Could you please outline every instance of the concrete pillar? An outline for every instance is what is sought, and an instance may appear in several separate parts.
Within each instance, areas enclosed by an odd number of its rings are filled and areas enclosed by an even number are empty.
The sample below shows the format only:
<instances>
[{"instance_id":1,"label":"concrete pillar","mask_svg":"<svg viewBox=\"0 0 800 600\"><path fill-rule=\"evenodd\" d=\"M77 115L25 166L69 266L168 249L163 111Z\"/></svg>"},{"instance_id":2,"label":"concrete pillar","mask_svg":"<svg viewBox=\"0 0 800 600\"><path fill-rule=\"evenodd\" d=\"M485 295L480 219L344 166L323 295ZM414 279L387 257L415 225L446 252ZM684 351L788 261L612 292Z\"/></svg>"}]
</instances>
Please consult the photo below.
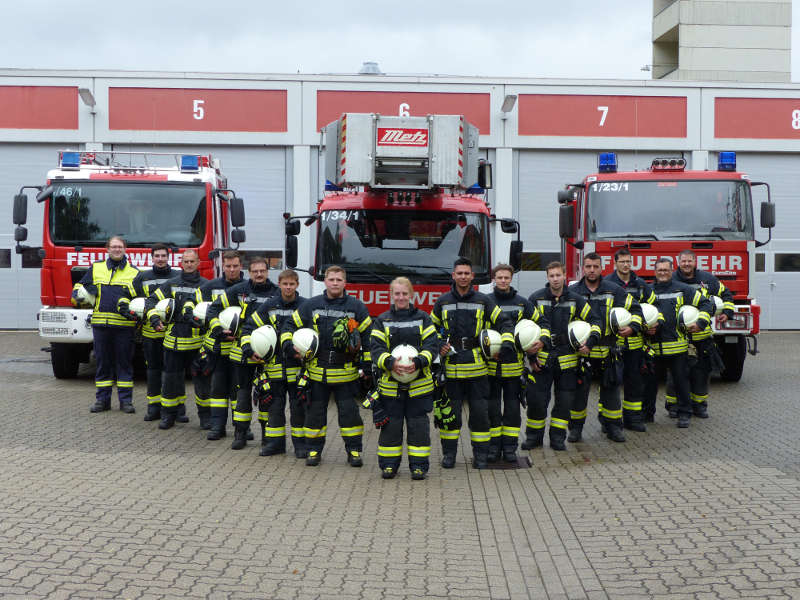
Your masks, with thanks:
<instances>
[{"instance_id":1,"label":"concrete pillar","mask_svg":"<svg viewBox=\"0 0 800 600\"><path fill-rule=\"evenodd\" d=\"M292 215L308 215L313 213L315 209L314 198L311 187L311 151L310 146L303 145L301 146L293 146L292 167L292 191L293 205L286 208ZM298 241L298 268L307 268L311 266L313 255L311 228L302 225ZM298 292L302 295L308 297L312 295L312 279L310 275L301 272Z\"/></svg>"},{"instance_id":2,"label":"concrete pillar","mask_svg":"<svg viewBox=\"0 0 800 600\"><path fill-rule=\"evenodd\" d=\"M514 216L513 209L513 150L509 148L498 148L495 152L495 162L493 166L494 188L494 212L497 218L510 218ZM517 237L502 232L500 224L496 222L493 232L494 237L493 248L493 266L498 263L507 263L509 258L510 242Z\"/></svg>"}]
</instances>

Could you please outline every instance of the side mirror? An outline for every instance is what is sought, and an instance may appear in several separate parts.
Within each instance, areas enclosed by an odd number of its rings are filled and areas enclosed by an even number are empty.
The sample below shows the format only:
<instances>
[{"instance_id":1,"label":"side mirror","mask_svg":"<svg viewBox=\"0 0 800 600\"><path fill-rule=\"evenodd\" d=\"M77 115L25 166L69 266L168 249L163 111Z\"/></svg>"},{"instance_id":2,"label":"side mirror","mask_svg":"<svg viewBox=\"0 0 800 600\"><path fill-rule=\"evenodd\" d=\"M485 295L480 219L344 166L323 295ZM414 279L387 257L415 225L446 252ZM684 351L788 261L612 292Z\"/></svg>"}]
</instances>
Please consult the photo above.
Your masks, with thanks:
<instances>
[{"instance_id":1,"label":"side mirror","mask_svg":"<svg viewBox=\"0 0 800 600\"><path fill-rule=\"evenodd\" d=\"M28 197L24 194L14 195L13 208L13 223L16 225L22 225L26 223L27 219L27 207Z\"/></svg>"},{"instance_id":2,"label":"side mirror","mask_svg":"<svg viewBox=\"0 0 800 600\"><path fill-rule=\"evenodd\" d=\"M20 226L16 226L14 233L14 238L16 242L22 242L27 240L28 233L27 228Z\"/></svg>"},{"instance_id":3,"label":"side mirror","mask_svg":"<svg viewBox=\"0 0 800 600\"><path fill-rule=\"evenodd\" d=\"M244 243L246 240L246 234L244 230L236 229L231 232L231 241L235 243Z\"/></svg>"},{"instance_id":4,"label":"side mirror","mask_svg":"<svg viewBox=\"0 0 800 600\"><path fill-rule=\"evenodd\" d=\"M243 199L239 197L232 197L229 201L230 218L233 228L245 227L245 213Z\"/></svg>"},{"instance_id":5,"label":"side mirror","mask_svg":"<svg viewBox=\"0 0 800 600\"><path fill-rule=\"evenodd\" d=\"M502 232L510 234L517 233L518 229L517 222L512 219L500 219L501 228Z\"/></svg>"},{"instance_id":6,"label":"side mirror","mask_svg":"<svg viewBox=\"0 0 800 600\"><path fill-rule=\"evenodd\" d=\"M298 238L294 235L287 235L285 246L285 263L288 268L294 268L297 266L298 254Z\"/></svg>"},{"instance_id":7,"label":"side mirror","mask_svg":"<svg viewBox=\"0 0 800 600\"><path fill-rule=\"evenodd\" d=\"M559 208L559 235L562 239L572 237L574 234L575 229L574 225L574 209L572 205L562 204Z\"/></svg>"},{"instance_id":8,"label":"side mirror","mask_svg":"<svg viewBox=\"0 0 800 600\"><path fill-rule=\"evenodd\" d=\"M491 189L493 181L492 178L492 166L490 163L482 162L478 164L478 186L484 189Z\"/></svg>"},{"instance_id":9,"label":"side mirror","mask_svg":"<svg viewBox=\"0 0 800 600\"><path fill-rule=\"evenodd\" d=\"M48 185L42 190L37 194L36 199L37 203L41 203L51 197L55 189L53 185Z\"/></svg>"},{"instance_id":10,"label":"side mirror","mask_svg":"<svg viewBox=\"0 0 800 600\"><path fill-rule=\"evenodd\" d=\"M520 240L515 240L510 243L509 264L513 267L514 272L518 272L521 268L523 247L523 242Z\"/></svg>"},{"instance_id":11,"label":"side mirror","mask_svg":"<svg viewBox=\"0 0 800 600\"><path fill-rule=\"evenodd\" d=\"M563 190L559 190L557 194L557 200L559 204L565 204L574 200L574 191L571 189L565 189Z\"/></svg>"},{"instance_id":12,"label":"side mirror","mask_svg":"<svg viewBox=\"0 0 800 600\"><path fill-rule=\"evenodd\" d=\"M301 227L299 219L290 219L285 222L285 236L294 236L299 235Z\"/></svg>"},{"instance_id":13,"label":"side mirror","mask_svg":"<svg viewBox=\"0 0 800 600\"><path fill-rule=\"evenodd\" d=\"M762 228L770 228L774 227L776 222L775 215L775 204L770 202L761 202L760 209L760 224Z\"/></svg>"}]
</instances>

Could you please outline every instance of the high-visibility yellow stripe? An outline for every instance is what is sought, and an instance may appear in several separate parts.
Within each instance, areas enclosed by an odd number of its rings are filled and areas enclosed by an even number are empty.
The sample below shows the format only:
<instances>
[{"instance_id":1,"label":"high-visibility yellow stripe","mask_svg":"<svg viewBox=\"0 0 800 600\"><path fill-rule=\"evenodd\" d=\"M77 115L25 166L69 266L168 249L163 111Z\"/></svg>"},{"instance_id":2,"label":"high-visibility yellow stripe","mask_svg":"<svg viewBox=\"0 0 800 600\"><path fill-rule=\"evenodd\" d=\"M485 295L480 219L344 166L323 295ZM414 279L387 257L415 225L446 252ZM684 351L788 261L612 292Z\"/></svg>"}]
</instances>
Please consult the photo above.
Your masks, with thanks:
<instances>
[{"instance_id":1,"label":"high-visibility yellow stripe","mask_svg":"<svg viewBox=\"0 0 800 600\"><path fill-rule=\"evenodd\" d=\"M552 418L551 416L551 427L554 427L560 429L567 429L568 423L568 421L563 419L557 418Z\"/></svg>"},{"instance_id":2,"label":"high-visibility yellow stripe","mask_svg":"<svg viewBox=\"0 0 800 600\"><path fill-rule=\"evenodd\" d=\"M402 456L402 446L380 446L379 444L377 452L378 456L385 457L398 457Z\"/></svg>"},{"instance_id":3,"label":"high-visibility yellow stripe","mask_svg":"<svg viewBox=\"0 0 800 600\"><path fill-rule=\"evenodd\" d=\"M430 456L431 450L431 446L408 446L408 454L409 456L425 458Z\"/></svg>"},{"instance_id":4,"label":"high-visibility yellow stripe","mask_svg":"<svg viewBox=\"0 0 800 600\"><path fill-rule=\"evenodd\" d=\"M470 433L470 438L472 442L489 442L491 438L491 433L487 431L488 432L476 432L474 431Z\"/></svg>"},{"instance_id":5,"label":"high-visibility yellow stripe","mask_svg":"<svg viewBox=\"0 0 800 600\"><path fill-rule=\"evenodd\" d=\"M545 420L543 419L540 420L527 418L526 423L526 427L533 429L543 429L545 426Z\"/></svg>"},{"instance_id":6,"label":"high-visibility yellow stripe","mask_svg":"<svg viewBox=\"0 0 800 600\"><path fill-rule=\"evenodd\" d=\"M577 411L571 410L570 413L570 419L573 420L585 420L587 415L587 411L585 409L581 411Z\"/></svg>"},{"instance_id":7,"label":"high-visibility yellow stripe","mask_svg":"<svg viewBox=\"0 0 800 600\"><path fill-rule=\"evenodd\" d=\"M515 437L519 435L520 431L520 427L502 426L502 435L505 436Z\"/></svg>"},{"instance_id":8,"label":"high-visibility yellow stripe","mask_svg":"<svg viewBox=\"0 0 800 600\"><path fill-rule=\"evenodd\" d=\"M252 412L245 412L233 411L233 420L237 422L245 422L249 423L251 420Z\"/></svg>"},{"instance_id":9,"label":"high-visibility yellow stripe","mask_svg":"<svg viewBox=\"0 0 800 600\"><path fill-rule=\"evenodd\" d=\"M440 439L458 440L460 434L460 430L449 430L439 429Z\"/></svg>"},{"instance_id":10,"label":"high-visibility yellow stripe","mask_svg":"<svg viewBox=\"0 0 800 600\"><path fill-rule=\"evenodd\" d=\"M308 438L315 439L326 437L327 426L322 427L324 428L318 429L314 429L306 427L304 429L304 437Z\"/></svg>"},{"instance_id":11,"label":"high-visibility yellow stripe","mask_svg":"<svg viewBox=\"0 0 800 600\"><path fill-rule=\"evenodd\" d=\"M264 427L264 437L272 437L281 438L285 436L285 427Z\"/></svg>"},{"instance_id":12,"label":"high-visibility yellow stripe","mask_svg":"<svg viewBox=\"0 0 800 600\"><path fill-rule=\"evenodd\" d=\"M363 425L359 426L349 427L344 427L340 428L341 435L344 437L350 437L364 434L363 433L364 429Z\"/></svg>"}]
</instances>

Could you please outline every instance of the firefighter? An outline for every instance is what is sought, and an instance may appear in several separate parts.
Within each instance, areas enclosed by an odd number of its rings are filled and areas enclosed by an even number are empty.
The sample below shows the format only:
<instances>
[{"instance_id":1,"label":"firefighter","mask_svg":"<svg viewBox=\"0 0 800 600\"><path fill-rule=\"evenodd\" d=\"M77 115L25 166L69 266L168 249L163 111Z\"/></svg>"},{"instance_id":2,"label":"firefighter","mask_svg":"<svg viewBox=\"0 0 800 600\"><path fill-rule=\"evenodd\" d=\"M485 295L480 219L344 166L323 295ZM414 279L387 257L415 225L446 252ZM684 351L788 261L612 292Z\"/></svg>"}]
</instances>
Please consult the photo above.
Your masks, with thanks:
<instances>
[{"instance_id":1,"label":"firefighter","mask_svg":"<svg viewBox=\"0 0 800 600\"><path fill-rule=\"evenodd\" d=\"M199 327L194 323L192 310L200 298L199 287L208 281L198 273L199 263L199 256L196 250L188 249L183 252L181 260L182 271L159 286L148 298L145 305L145 314L154 330L165 333L163 344L164 350L164 361L161 397L161 418L158 427L164 431L173 427L176 421L183 423L188 422L185 405L185 375L202 343L202 339ZM171 321L165 325L156 311L156 303L167 298L174 298L174 310ZM195 383L195 394L208 399L208 390L198 389Z\"/></svg>"},{"instance_id":2,"label":"firefighter","mask_svg":"<svg viewBox=\"0 0 800 600\"><path fill-rule=\"evenodd\" d=\"M218 317L222 310L232 306L239 306L241 310L239 321L243 325L263 302L279 293L279 289L268 277L268 264L266 258L259 256L250 258L248 269L249 279L228 288L210 306L207 315L211 337L221 343L229 340L232 344L227 359L235 365L237 392L233 416L234 438L230 449L239 450L244 448L248 439L252 439L248 434L252 417L252 383L259 361L251 356L243 356L241 344L242 326L233 332L224 328Z\"/></svg>"},{"instance_id":3,"label":"firefighter","mask_svg":"<svg viewBox=\"0 0 800 600\"><path fill-rule=\"evenodd\" d=\"M688 335L689 348L689 381L693 415L699 418L708 418L707 406L710 376L712 368L712 354L718 353L713 336L713 332L710 324L702 330ZM674 279L701 291L705 295L719 296L723 302L723 311L717 318L720 324L733 317L734 311L733 295L718 278L708 272L697 269L697 256L692 250L686 249L681 252L678 259L678 267L673 274ZM675 402L675 397L668 388L667 402Z\"/></svg>"},{"instance_id":4,"label":"firefighter","mask_svg":"<svg viewBox=\"0 0 800 600\"><path fill-rule=\"evenodd\" d=\"M615 442L624 442L623 423L623 412L620 400L619 388L622 383L622 346L618 346L618 338L625 339L640 332L642 327L642 315L638 302L619 286L602 278L602 260L599 254L591 251L583 257L583 278L569 287L570 291L579 295L586 300L600 322L601 336L599 342L593 346L580 378L570 413L568 442L581 442L593 374L600 375L598 415L607 437ZM618 334L611 329L610 310L616 307L625 308L632 316L631 324L620 328Z\"/></svg>"},{"instance_id":5,"label":"firefighter","mask_svg":"<svg viewBox=\"0 0 800 600\"><path fill-rule=\"evenodd\" d=\"M508 362L488 361L490 440L488 463L496 462L501 454L506 462L517 463L517 450L521 421L520 405L524 402L524 364L525 354L518 349L513 359ZM539 309L519 294L511 285L514 269L508 264L498 264L493 270L494 289L490 296L514 326L522 319L528 319L537 323L542 329L542 335L527 352L534 355L544 347L543 339L549 339L549 326Z\"/></svg>"},{"instance_id":6,"label":"firefighter","mask_svg":"<svg viewBox=\"0 0 800 600\"><path fill-rule=\"evenodd\" d=\"M585 299L565 287L565 269L561 262L551 262L546 266L547 282L545 287L532 293L528 300L542 311L550 327L550 348L540 351L530 362L532 372L528 375L526 439L521 446L526 450L542 446L548 405L550 400L551 388L555 385L555 400L551 413L549 433L550 447L557 451L564 451L570 414L577 388L579 356L588 357L593 346L599 342L601 333L601 323ZM570 344L568 334L568 324L576 320L582 320L591 324L591 333L587 341L576 351Z\"/></svg>"},{"instance_id":7,"label":"firefighter","mask_svg":"<svg viewBox=\"0 0 800 600\"><path fill-rule=\"evenodd\" d=\"M297 398L297 379L302 363L294 357L285 357L278 347L267 364L262 366L262 370L266 373L269 384L269 392L259 406L259 421L261 425L261 456L284 454L286 450L286 419L285 412L287 396L289 403L291 435L295 458L307 458L304 433L305 407L301 405ZM268 299L248 318L242 333L242 354L260 361L264 358L253 352L249 340L252 331L264 325L270 324L279 336L286 321L306 299L297 294L299 279L297 272L289 269L281 272L278 277L278 285L280 294Z\"/></svg>"},{"instance_id":8,"label":"firefighter","mask_svg":"<svg viewBox=\"0 0 800 600\"><path fill-rule=\"evenodd\" d=\"M155 330L148 319L143 319L142 328L143 350L146 366L147 388L146 396L148 404L144 421L160 420L162 375L163 367L163 343L165 332ZM155 292L156 288L175 275L175 271L171 267L169 263L169 246L159 243L152 246L152 268L142 273L142 283L144 295L149 296Z\"/></svg>"},{"instance_id":9,"label":"firefighter","mask_svg":"<svg viewBox=\"0 0 800 600\"><path fill-rule=\"evenodd\" d=\"M462 423L461 408L465 401L469 403L469 427L475 467L479 469L487 468L490 441L491 437L489 415L489 389L487 364L480 347L480 332L486 328L492 328L501 333L502 344L499 354L500 362L513 362L516 356L513 335L513 328L492 298L475 290L472 285L474 274L471 261L462 257L455 261L452 274L453 283L450 290L438 298L430 315L444 342L439 353L444 361L444 393L434 413L448 412L452 417L439 428L443 455L442 468L454 468L460 431Z\"/></svg>"},{"instance_id":10,"label":"firefighter","mask_svg":"<svg viewBox=\"0 0 800 600\"><path fill-rule=\"evenodd\" d=\"M132 402L133 382L132 358L134 347L135 322L121 315L119 301L128 294L131 287L141 290L141 275L138 269L129 264L126 257L126 242L120 236L112 236L106 243L108 257L104 260L95 261L72 290L71 303L77 306L86 296L93 296L93 311L91 317L94 349L97 365L95 378L96 392L95 402L90 408L90 412L95 413L110 410L112 389L116 381L121 412L136 413Z\"/></svg>"},{"instance_id":11,"label":"firefighter","mask_svg":"<svg viewBox=\"0 0 800 600\"><path fill-rule=\"evenodd\" d=\"M349 466L357 467L363 466L362 449L363 423L356 402L356 396L359 392L359 376L368 379L371 366L369 356L368 343L372 321L364 304L346 293L346 271L339 266L333 265L326 269L324 277L325 291L303 303L285 323L280 340L285 357L297 360L301 358L293 347L291 336L299 328L312 328L317 332L319 341L316 356L306 364L298 382L298 398L306 407L304 430L308 452L306 466L319 466L326 437L327 409L330 394L333 393L338 408L338 420Z\"/></svg>"},{"instance_id":12,"label":"firefighter","mask_svg":"<svg viewBox=\"0 0 800 600\"><path fill-rule=\"evenodd\" d=\"M199 377L210 377L209 418L209 432L206 439L214 441L226 437L226 427L228 412L235 407L236 382L236 367L229 359L229 353L233 342L231 340L215 339L207 328L203 341L203 345L194 368ZM227 250L222 255L223 276L203 284L200 289L202 301L213 302L228 289L244 280L240 255L237 251Z\"/></svg>"},{"instance_id":13,"label":"firefighter","mask_svg":"<svg viewBox=\"0 0 800 600\"><path fill-rule=\"evenodd\" d=\"M438 334L429 315L412 304L413 286L406 277L398 277L390 283L391 309L381 314L374 322L370 342L370 351L375 369L379 374L377 407L373 406L374 416L378 409L383 410L384 420L376 421L381 427L378 443L378 462L383 478L389 479L395 477L400 465L402 454L404 421L407 425L407 437L408 461L412 479L421 480L425 478L429 468L429 459L431 448L429 414L433 407L434 384L431 372L431 365L439 350ZM411 364L404 364L391 353L399 346L411 346L416 352ZM413 379L405 381L413 375Z\"/></svg>"},{"instance_id":14,"label":"firefighter","mask_svg":"<svg viewBox=\"0 0 800 600\"><path fill-rule=\"evenodd\" d=\"M690 304L698 308L700 315L698 321L688 328L688 333L695 333L703 330L711 320L709 311L713 311L713 303L698 290L694 290L687 285L672 278L672 259L662 258L655 263L655 282L653 288L656 297L655 304L660 313L658 323L647 331L648 343L654 351L656 361L669 370L675 389L677 407L670 409L677 413L679 429L689 427L692 411L689 382L688 345L684 332L678 325L678 314L681 306ZM658 388L658 381L654 372L645 377L644 413L649 417L655 415L655 405Z\"/></svg>"},{"instance_id":15,"label":"firefighter","mask_svg":"<svg viewBox=\"0 0 800 600\"><path fill-rule=\"evenodd\" d=\"M646 427L642 408L643 386L642 371L644 359L644 344L641 331L625 337L618 336L617 343L622 349L623 369L623 426L627 429L638 432L646 432ZM615 270L604 279L620 286L638 302L653 304L656 298L651 286L636 274L632 269L632 257L628 248L621 248L614 254Z\"/></svg>"}]
</instances>

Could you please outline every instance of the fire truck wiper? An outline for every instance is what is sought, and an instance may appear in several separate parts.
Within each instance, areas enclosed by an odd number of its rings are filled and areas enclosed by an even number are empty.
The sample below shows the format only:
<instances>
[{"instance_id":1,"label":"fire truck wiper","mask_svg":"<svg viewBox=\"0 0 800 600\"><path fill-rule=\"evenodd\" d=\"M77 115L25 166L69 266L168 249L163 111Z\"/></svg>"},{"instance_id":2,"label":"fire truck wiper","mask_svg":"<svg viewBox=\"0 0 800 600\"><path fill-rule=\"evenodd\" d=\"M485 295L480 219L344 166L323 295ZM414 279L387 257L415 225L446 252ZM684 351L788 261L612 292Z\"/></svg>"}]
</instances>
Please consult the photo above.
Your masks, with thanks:
<instances>
[{"instance_id":1,"label":"fire truck wiper","mask_svg":"<svg viewBox=\"0 0 800 600\"><path fill-rule=\"evenodd\" d=\"M451 275L451 269L450 269L435 265L403 264L393 264L393 266L397 267L412 268L416 269L421 268L430 269L434 269L438 271L447 275Z\"/></svg>"},{"instance_id":2,"label":"fire truck wiper","mask_svg":"<svg viewBox=\"0 0 800 600\"><path fill-rule=\"evenodd\" d=\"M373 277L381 281L389 284L391 280L387 277L361 265L356 266L354 265L348 264L346 268L348 272L355 274L362 273Z\"/></svg>"},{"instance_id":3,"label":"fire truck wiper","mask_svg":"<svg viewBox=\"0 0 800 600\"><path fill-rule=\"evenodd\" d=\"M659 239L655 234L633 233L627 233L629 234L624 234L605 236L598 236L597 238L598 240L611 239L650 239L658 241Z\"/></svg>"},{"instance_id":4,"label":"fire truck wiper","mask_svg":"<svg viewBox=\"0 0 800 600\"><path fill-rule=\"evenodd\" d=\"M715 237L721 240L725 239L720 233L712 232L704 232L702 233L695 233L675 235L668 237L675 238L700 238Z\"/></svg>"}]
</instances>

